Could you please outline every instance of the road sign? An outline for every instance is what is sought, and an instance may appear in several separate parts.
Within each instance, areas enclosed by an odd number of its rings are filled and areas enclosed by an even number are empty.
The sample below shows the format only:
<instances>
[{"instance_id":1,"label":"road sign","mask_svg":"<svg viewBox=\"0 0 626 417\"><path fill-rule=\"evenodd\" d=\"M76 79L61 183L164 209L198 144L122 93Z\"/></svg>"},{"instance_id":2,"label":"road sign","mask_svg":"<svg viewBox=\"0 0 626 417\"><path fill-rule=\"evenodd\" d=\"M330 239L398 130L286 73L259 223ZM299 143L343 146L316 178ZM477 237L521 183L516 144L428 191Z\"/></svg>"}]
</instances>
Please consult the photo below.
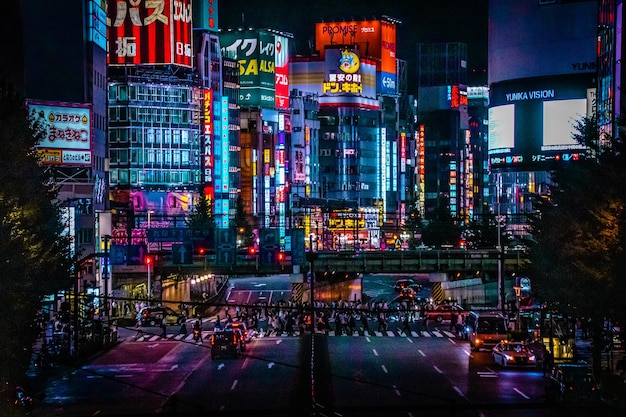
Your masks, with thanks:
<instances>
[{"instance_id":1,"label":"road sign","mask_svg":"<svg viewBox=\"0 0 626 417\"><path fill-rule=\"evenodd\" d=\"M293 265L298 265L302 266L306 264L305 249L305 238L304 229L292 229L291 232L291 259Z\"/></svg>"},{"instance_id":2,"label":"road sign","mask_svg":"<svg viewBox=\"0 0 626 417\"><path fill-rule=\"evenodd\" d=\"M143 260L148 251L145 245L120 245L112 244L110 248L110 265L143 265Z\"/></svg>"},{"instance_id":3,"label":"road sign","mask_svg":"<svg viewBox=\"0 0 626 417\"><path fill-rule=\"evenodd\" d=\"M237 247L236 240L236 230L233 228L215 229L216 253L216 264L219 266L233 266L236 262L236 251Z\"/></svg>"},{"instance_id":4,"label":"road sign","mask_svg":"<svg viewBox=\"0 0 626 417\"><path fill-rule=\"evenodd\" d=\"M260 251L259 258L261 265L272 265L276 264L278 260L279 242L279 233L278 229L260 229L260 242L259 247Z\"/></svg>"},{"instance_id":5,"label":"road sign","mask_svg":"<svg viewBox=\"0 0 626 417\"><path fill-rule=\"evenodd\" d=\"M172 263L176 265L185 264L193 264L193 259L192 244L173 244L172 247Z\"/></svg>"},{"instance_id":6,"label":"road sign","mask_svg":"<svg viewBox=\"0 0 626 417\"><path fill-rule=\"evenodd\" d=\"M200 230L185 228L150 228L146 230L148 242L182 242L194 240L205 240L210 237L210 232L208 229L204 230Z\"/></svg>"}]
</instances>

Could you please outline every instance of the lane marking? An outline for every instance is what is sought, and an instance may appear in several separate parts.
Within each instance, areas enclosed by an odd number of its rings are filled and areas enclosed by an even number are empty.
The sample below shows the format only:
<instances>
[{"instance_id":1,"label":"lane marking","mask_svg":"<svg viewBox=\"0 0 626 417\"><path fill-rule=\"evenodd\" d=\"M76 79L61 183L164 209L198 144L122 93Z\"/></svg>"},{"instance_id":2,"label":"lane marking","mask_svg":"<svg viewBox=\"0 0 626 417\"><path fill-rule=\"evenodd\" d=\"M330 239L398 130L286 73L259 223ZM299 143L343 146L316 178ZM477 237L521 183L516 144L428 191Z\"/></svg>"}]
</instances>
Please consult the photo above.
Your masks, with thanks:
<instances>
[{"instance_id":1,"label":"lane marking","mask_svg":"<svg viewBox=\"0 0 626 417\"><path fill-rule=\"evenodd\" d=\"M401 392L397 389L397 386L393 385L393 389L394 389L396 394L399 396L401 396Z\"/></svg>"},{"instance_id":2,"label":"lane marking","mask_svg":"<svg viewBox=\"0 0 626 417\"><path fill-rule=\"evenodd\" d=\"M377 349L372 349L373 353L375 356L379 356L376 350Z\"/></svg>"},{"instance_id":3,"label":"lane marking","mask_svg":"<svg viewBox=\"0 0 626 417\"><path fill-rule=\"evenodd\" d=\"M411 343L414 343L412 339L407 336L406 339L408 341Z\"/></svg>"},{"instance_id":4,"label":"lane marking","mask_svg":"<svg viewBox=\"0 0 626 417\"><path fill-rule=\"evenodd\" d=\"M232 391L233 390L236 388L238 381L239 380L234 380L232 385L231 386L230 390Z\"/></svg>"},{"instance_id":5,"label":"lane marking","mask_svg":"<svg viewBox=\"0 0 626 417\"><path fill-rule=\"evenodd\" d=\"M422 357L426 357L426 355L422 350L418 350L418 352Z\"/></svg>"},{"instance_id":6,"label":"lane marking","mask_svg":"<svg viewBox=\"0 0 626 417\"><path fill-rule=\"evenodd\" d=\"M437 366L433 366L436 371L441 374L443 374L443 371L438 368Z\"/></svg>"},{"instance_id":7,"label":"lane marking","mask_svg":"<svg viewBox=\"0 0 626 417\"><path fill-rule=\"evenodd\" d=\"M383 365L381 365L382 368L385 373L389 373L388 372L387 368Z\"/></svg>"},{"instance_id":8,"label":"lane marking","mask_svg":"<svg viewBox=\"0 0 626 417\"><path fill-rule=\"evenodd\" d=\"M523 393L523 392L516 388L513 388L513 390L517 392L519 394L524 398L528 400L529 398L530 400L530 397Z\"/></svg>"}]
</instances>

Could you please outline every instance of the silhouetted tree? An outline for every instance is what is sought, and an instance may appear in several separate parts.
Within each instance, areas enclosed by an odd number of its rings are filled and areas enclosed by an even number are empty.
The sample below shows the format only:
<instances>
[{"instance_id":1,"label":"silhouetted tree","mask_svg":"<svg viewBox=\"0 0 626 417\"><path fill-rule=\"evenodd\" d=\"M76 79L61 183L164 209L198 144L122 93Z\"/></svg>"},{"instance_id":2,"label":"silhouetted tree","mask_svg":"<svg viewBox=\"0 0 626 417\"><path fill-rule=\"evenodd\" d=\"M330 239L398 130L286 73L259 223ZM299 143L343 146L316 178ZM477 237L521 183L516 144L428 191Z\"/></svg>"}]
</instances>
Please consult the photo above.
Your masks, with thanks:
<instances>
[{"instance_id":1,"label":"silhouetted tree","mask_svg":"<svg viewBox=\"0 0 626 417\"><path fill-rule=\"evenodd\" d=\"M72 287L71 265L74 261L70 255L70 241L63 235L64 226L51 172L41 165L33 147L38 143L43 131L41 126L29 124L27 114L23 104L3 100L0 104L0 141L2 148L0 156L0 272L0 333L3 337L0 346L0 357L2 361L0 368L0 394L11 395L16 385L22 384L31 359L32 348L39 334L35 319L43 298ZM3 409L8 403L4 400L0 404L0 415L10 415L11 411Z\"/></svg>"}]
</instances>

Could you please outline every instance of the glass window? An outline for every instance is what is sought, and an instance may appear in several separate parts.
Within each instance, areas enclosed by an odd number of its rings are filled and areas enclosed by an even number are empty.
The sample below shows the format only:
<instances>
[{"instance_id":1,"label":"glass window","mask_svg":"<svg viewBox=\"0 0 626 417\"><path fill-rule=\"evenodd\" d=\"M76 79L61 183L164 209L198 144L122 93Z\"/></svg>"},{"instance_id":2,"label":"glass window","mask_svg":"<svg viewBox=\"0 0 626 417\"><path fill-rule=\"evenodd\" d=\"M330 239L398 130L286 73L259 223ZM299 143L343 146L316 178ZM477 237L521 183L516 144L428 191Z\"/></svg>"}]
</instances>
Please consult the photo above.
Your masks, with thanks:
<instances>
[{"instance_id":1,"label":"glass window","mask_svg":"<svg viewBox=\"0 0 626 417\"><path fill-rule=\"evenodd\" d=\"M125 185L129 184L129 171L120 169L119 172L119 184L123 184Z\"/></svg>"},{"instance_id":2,"label":"glass window","mask_svg":"<svg viewBox=\"0 0 626 417\"><path fill-rule=\"evenodd\" d=\"M189 131L187 130L182 130L181 133L181 143L184 145L188 145L189 143Z\"/></svg>"},{"instance_id":3,"label":"glass window","mask_svg":"<svg viewBox=\"0 0 626 417\"><path fill-rule=\"evenodd\" d=\"M163 132L163 143L167 145L171 144L171 137L172 133L171 129L164 129Z\"/></svg>"},{"instance_id":4,"label":"glass window","mask_svg":"<svg viewBox=\"0 0 626 417\"><path fill-rule=\"evenodd\" d=\"M145 142L149 144L155 143L154 142L154 129L152 128L148 128L147 130L146 128L146 133Z\"/></svg>"},{"instance_id":5,"label":"glass window","mask_svg":"<svg viewBox=\"0 0 626 417\"><path fill-rule=\"evenodd\" d=\"M180 164L181 156L181 152L177 150L173 150L173 163L175 166L179 166Z\"/></svg>"},{"instance_id":6,"label":"glass window","mask_svg":"<svg viewBox=\"0 0 626 417\"><path fill-rule=\"evenodd\" d=\"M119 135L119 142L122 143L128 143L128 130L126 129L121 129L118 131Z\"/></svg>"},{"instance_id":7,"label":"glass window","mask_svg":"<svg viewBox=\"0 0 626 417\"><path fill-rule=\"evenodd\" d=\"M129 100L137 100L137 89L134 85L130 85L129 88Z\"/></svg>"},{"instance_id":8,"label":"glass window","mask_svg":"<svg viewBox=\"0 0 626 417\"><path fill-rule=\"evenodd\" d=\"M171 157L171 151L164 151L165 161L164 161L166 165L170 165L171 163L172 158Z\"/></svg>"},{"instance_id":9,"label":"glass window","mask_svg":"<svg viewBox=\"0 0 626 417\"><path fill-rule=\"evenodd\" d=\"M122 101L126 101L128 100L128 96L127 85L119 85L118 90L118 99Z\"/></svg>"},{"instance_id":10,"label":"glass window","mask_svg":"<svg viewBox=\"0 0 626 417\"><path fill-rule=\"evenodd\" d=\"M119 162L123 164L128 164L128 149L120 149L119 152Z\"/></svg>"},{"instance_id":11,"label":"glass window","mask_svg":"<svg viewBox=\"0 0 626 417\"><path fill-rule=\"evenodd\" d=\"M172 143L175 145L179 145L181 142L181 132L179 129L176 129L172 130Z\"/></svg>"}]
</instances>

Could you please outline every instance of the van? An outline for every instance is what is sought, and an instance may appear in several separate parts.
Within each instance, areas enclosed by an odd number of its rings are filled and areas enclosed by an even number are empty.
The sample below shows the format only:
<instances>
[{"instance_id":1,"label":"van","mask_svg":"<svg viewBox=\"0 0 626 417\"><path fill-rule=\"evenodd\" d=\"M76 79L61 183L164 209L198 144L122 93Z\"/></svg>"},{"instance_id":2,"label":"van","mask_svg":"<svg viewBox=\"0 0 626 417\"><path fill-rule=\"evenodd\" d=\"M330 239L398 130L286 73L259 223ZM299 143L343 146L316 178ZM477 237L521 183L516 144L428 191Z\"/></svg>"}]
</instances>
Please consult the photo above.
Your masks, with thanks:
<instances>
[{"instance_id":1,"label":"van","mask_svg":"<svg viewBox=\"0 0 626 417\"><path fill-rule=\"evenodd\" d=\"M479 312L471 311L466 318L463 332L465 336L469 341L471 348L476 351L485 348L491 349L499 343L508 341L506 318L501 314L497 312Z\"/></svg>"}]
</instances>

